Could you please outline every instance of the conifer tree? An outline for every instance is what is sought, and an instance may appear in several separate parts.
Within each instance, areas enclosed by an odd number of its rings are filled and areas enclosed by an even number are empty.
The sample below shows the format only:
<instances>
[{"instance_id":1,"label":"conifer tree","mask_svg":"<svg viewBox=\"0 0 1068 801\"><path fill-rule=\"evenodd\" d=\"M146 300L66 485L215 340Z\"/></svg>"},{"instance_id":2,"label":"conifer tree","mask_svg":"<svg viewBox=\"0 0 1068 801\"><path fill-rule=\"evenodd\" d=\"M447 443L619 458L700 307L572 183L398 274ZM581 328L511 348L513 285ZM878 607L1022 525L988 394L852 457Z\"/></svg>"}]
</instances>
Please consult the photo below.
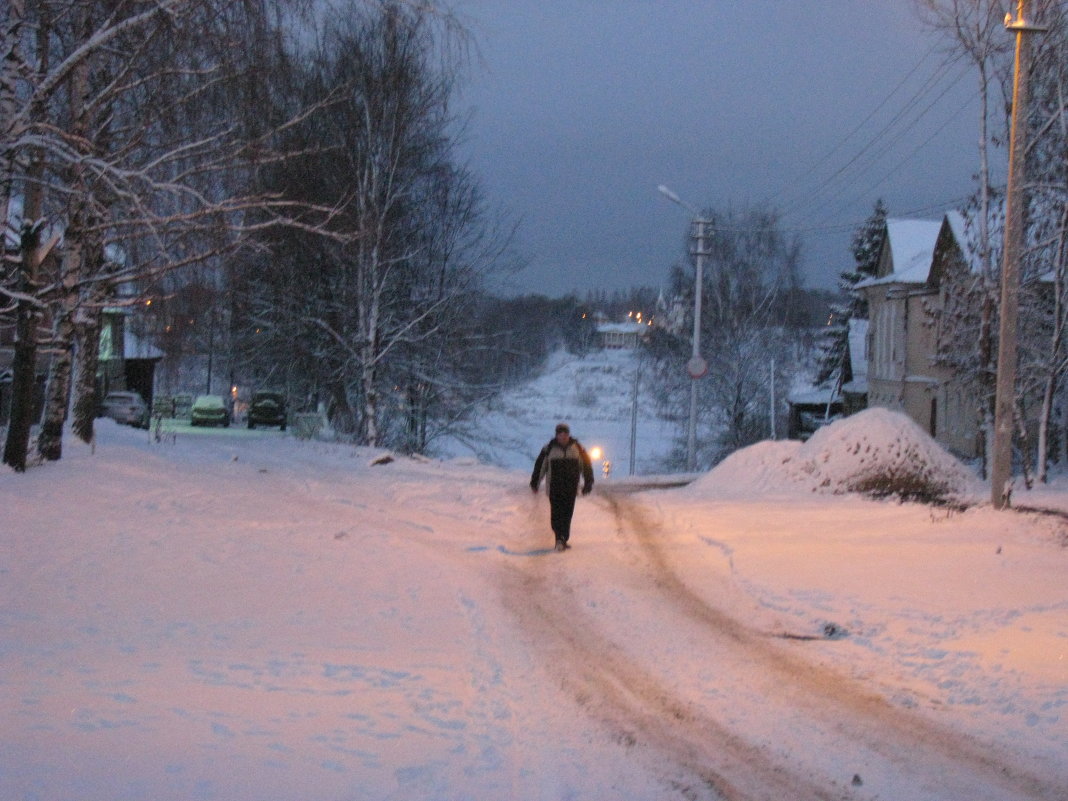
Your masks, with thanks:
<instances>
[{"instance_id":1,"label":"conifer tree","mask_svg":"<svg viewBox=\"0 0 1068 801\"><path fill-rule=\"evenodd\" d=\"M855 268L840 273L838 285L843 300L831 307L832 318L829 329L822 340L819 367L814 382L818 387L832 380L838 383L849 379L841 375L848 347L849 320L854 319L867 319L867 309L865 299L854 289L860 281L875 276L885 230L887 211L883 199L878 199L868 219L855 231L851 245Z\"/></svg>"}]
</instances>

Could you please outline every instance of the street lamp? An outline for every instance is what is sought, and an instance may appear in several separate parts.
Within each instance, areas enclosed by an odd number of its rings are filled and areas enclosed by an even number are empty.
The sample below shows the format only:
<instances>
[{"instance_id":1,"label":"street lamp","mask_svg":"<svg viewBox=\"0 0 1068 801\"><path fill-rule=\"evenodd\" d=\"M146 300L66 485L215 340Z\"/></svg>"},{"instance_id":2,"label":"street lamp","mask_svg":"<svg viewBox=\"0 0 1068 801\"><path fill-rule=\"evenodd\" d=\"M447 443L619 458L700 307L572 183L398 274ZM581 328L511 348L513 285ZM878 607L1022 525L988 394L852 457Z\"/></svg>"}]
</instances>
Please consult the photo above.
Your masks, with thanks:
<instances>
[{"instance_id":1,"label":"street lamp","mask_svg":"<svg viewBox=\"0 0 1068 801\"><path fill-rule=\"evenodd\" d=\"M695 256L695 278L694 323L692 342L692 355L686 366L687 372L691 378L691 387L690 410L688 427L687 454L688 471L696 470L696 426L697 404L697 380L708 373L708 364L700 354L700 336L704 257L709 254L705 251L706 227L711 224L711 220L706 219L692 206L684 201L674 192L664 185L660 185L657 190L668 199L691 213L693 220L693 237L696 243Z\"/></svg>"}]
</instances>

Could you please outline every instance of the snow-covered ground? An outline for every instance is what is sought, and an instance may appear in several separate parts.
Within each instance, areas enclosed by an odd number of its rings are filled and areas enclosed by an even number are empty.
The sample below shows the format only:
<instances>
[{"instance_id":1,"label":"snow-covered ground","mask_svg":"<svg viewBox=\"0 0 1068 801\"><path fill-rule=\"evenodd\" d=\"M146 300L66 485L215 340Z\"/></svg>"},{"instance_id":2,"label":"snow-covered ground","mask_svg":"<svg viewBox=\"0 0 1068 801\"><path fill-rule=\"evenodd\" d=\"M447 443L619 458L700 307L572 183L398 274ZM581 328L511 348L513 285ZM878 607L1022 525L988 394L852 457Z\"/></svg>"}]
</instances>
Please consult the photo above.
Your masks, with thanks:
<instances>
[{"instance_id":1,"label":"snow-covered ground","mask_svg":"<svg viewBox=\"0 0 1068 801\"><path fill-rule=\"evenodd\" d=\"M875 799L901 801L1067 798L1068 777L1068 525L1057 515L869 500L844 491L872 459L947 466L940 451L890 415L874 411L829 427L807 443L761 443L684 488L628 492L623 476L598 481L596 493L578 503L570 552L552 553L546 499L527 488L528 464L494 468L467 458L438 461L398 458L376 466L378 451L294 439L274 431L180 429L173 441L155 442L145 433L100 420L95 451L69 440L61 462L0 476L0 798L22 801L448 799ZM529 416L530 456L562 416L587 440L568 407ZM1015 495L1019 504L1068 508L1068 487ZM977 491L961 473L955 495Z\"/></svg>"},{"instance_id":2,"label":"snow-covered ground","mask_svg":"<svg viewBox=\"0 0 1068 801\"><path fill-rule=\"evenodd\" d=\"M602 455L595 466L598 476L602 476L605 458L610 462L610 476L620 477L630 475L631 431L632 410L635 405L634 386L637 379L637 425L634 438L635 474L647 474L657 470L672 449L678 427L656 417L651 391L651 369L640 364L631 350L595 351L580 359L561 351L553 355L539 377L504 393L479 413L473 428L433 444L437 451L449 457L473 456L482 462L508 468L529 470L541 447L553 437L555 422L569 421L573 435L589 450L600 447Z\"/></svg>"}]
</instances>

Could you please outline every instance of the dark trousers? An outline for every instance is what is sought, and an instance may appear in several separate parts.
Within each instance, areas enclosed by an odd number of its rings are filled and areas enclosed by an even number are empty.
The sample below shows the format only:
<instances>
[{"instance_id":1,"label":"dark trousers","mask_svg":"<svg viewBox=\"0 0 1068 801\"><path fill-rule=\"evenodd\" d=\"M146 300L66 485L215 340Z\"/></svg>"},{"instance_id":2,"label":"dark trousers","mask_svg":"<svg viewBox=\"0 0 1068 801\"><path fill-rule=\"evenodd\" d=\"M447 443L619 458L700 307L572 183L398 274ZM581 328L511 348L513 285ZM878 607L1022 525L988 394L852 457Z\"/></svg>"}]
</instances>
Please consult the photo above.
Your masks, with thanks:
<instances>
[{"instance_id":1,"label":"dark trousers","mask_svg":"<svg viewBox=\"0 0 1068 801\"><path fill-rule=\"evenodd\" d=\"M569 540L571 523L576 501L577 492L567 493L550 493L551 519L551 527L557 539L565 542Z\"/></svg>"}]
</instances>

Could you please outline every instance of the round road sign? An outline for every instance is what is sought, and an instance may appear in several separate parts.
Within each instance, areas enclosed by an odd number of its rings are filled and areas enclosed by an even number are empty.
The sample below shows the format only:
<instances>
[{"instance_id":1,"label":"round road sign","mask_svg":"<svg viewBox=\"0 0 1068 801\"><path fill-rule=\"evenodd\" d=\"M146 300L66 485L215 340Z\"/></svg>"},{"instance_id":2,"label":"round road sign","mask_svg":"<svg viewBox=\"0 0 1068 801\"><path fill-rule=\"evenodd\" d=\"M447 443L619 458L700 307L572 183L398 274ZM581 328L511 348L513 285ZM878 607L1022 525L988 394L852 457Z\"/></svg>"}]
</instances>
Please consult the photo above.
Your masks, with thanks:
<instances>
[{"instance_id":1,"label":"round road sign","mask_svg":"<svg viewBox=\"0 0 1068 801\"><path fill-rule=\"evenodd\" d=\"M690 377L694 379L698 379L704 376L708 373L708 363L700 356L694 356L686 363L686 370Z\"/></svg>"}]
</instances>

